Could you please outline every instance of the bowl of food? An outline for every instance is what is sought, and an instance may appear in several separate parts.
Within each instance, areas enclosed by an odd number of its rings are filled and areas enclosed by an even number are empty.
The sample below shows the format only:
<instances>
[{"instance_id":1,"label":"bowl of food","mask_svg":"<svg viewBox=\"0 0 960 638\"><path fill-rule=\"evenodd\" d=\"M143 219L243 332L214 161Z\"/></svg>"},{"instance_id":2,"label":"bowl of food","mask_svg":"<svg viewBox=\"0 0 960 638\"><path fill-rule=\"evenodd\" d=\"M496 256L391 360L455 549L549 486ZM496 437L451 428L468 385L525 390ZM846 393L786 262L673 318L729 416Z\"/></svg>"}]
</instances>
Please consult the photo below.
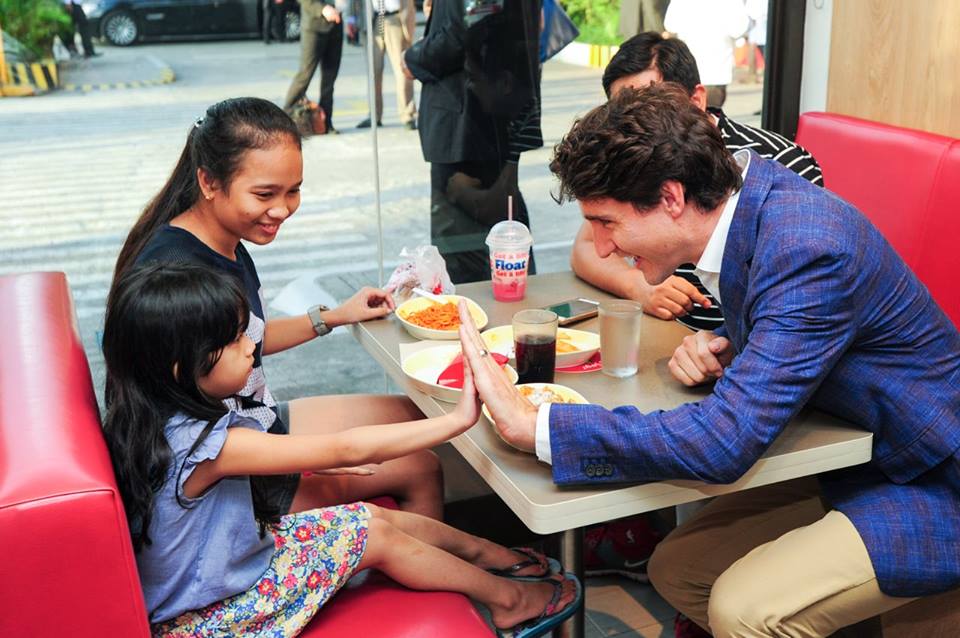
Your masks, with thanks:
<instances>
[{"instance_id":1,"label":"bowl of food","mask_svg":"<svg viewBox=\"0 0 960 638\"><path fill-rule=\"evenodd\" d=\"M457 295L437 295L445 301L441 303L422 297L413 297L396 308L395 314L408 333L419 339L432 340L451 340L459 338L458 330L460 323L458 307L459 300L465 299L470 313L479 331L485 328L489 318L480 306L468 298Z\"/></svg>"},{"instance_id":2,"label":"bowl of food","mask_svg":"<svg viewBox=\"0 0 960 638\"><path fill-rule=\"evenodd\" d=\"M550 383L528 383L515 386L520 394L526 398L537 407L545 403L589 404L588 400L576 391L566 386ZM487 407L484 403L480 408L485 418L493 425L493 419ZM494 430L499 437L499 432L494 426ZM513 445L505 440L508 445Z\"/></svg>"},{"instance_id":3,"label":"bowl of food","mask_svg":"<svg viewBox=\"0 0 960 638\"><path fill-rule=\"evenodd\" d=\"M461 353L460 345L450 345L441 345L425 348L410 355L403 361L401 367L404 373L417 389L438 400L448 402L458 402L462 390L460 386L438 383L441 377L458 358ZM516 383L518 376L516 371L511 366L504 363L502 369L512 383ZM460 378L462 384L462 372Z\"/></svg>"},{"instance_id":4,"label":"bowl of food","mask_svg":"<svg viewBox=\"0 0 960 638\"><path fill-rule=\"evenodd\" d=\"M589 360L600 348L600 342L599 335L595 333L560 327L557 332L557 339L556 368L565 368L582 364ZM502 354L515 361L514 343L512 325L493 327L481 335L488 350Z\"/></svg>"}]
</instances>

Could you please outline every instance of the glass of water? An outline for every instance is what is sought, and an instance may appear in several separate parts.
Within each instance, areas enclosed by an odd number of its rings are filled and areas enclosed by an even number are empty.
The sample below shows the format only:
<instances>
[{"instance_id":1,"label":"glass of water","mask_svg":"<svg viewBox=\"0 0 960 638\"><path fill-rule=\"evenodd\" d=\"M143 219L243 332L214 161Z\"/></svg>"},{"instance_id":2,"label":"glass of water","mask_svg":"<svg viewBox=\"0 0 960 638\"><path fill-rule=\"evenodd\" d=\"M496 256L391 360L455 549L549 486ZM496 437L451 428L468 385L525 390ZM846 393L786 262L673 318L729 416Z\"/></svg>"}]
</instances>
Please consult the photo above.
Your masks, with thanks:
<instances>
[{"instance_id":1,"label":"glass of water","mask_svg":"<svg viewBox=\"0 0 960 638\"><path fill-rule=\"evenodd\" d=\"M607 375L620 378L632 376L638 372L638 354L643 312L641 303L628 300L606 300L599 303L599 317L602 366L602 371Z\"/></svg>"}]
</instances>

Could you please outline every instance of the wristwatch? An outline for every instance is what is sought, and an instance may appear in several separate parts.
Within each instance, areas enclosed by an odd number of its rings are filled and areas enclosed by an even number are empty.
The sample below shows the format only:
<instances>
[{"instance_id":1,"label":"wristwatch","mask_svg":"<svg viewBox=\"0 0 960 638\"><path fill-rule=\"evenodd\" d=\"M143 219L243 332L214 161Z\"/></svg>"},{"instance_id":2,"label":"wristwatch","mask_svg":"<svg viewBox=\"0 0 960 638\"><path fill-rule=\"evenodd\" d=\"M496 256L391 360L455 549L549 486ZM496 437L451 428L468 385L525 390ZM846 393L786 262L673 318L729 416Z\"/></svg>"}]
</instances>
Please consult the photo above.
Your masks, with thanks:
<instances>
[{"instance_id":1,"label":"wristwatch","mask_svg":"<svg viewBox=\"0 0 960 638\"><path fill-rule=\"evenodd\" d=\"M320 313L330 310L327 306L320 304L309 308L307 313L315 331L318 336L323 336L331 332L333 330L326 323Z\"/></svg>"}]
</instances>

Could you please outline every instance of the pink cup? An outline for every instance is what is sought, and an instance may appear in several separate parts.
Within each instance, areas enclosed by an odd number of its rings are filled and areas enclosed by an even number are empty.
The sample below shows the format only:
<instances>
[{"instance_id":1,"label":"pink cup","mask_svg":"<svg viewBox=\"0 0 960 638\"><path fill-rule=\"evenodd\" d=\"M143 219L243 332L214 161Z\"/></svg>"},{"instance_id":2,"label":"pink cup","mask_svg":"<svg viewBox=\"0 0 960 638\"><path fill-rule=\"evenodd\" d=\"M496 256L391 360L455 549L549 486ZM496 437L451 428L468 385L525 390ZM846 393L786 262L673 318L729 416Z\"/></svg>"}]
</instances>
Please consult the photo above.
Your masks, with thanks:
<instances>
[{"instance_id":1,"label":"pink cup","mask_svg":"<svg viewBox=\"0 0 960 638\"><path fill-rule=\"evenodd\" d=\"M510 302L522 300L525 296L530 249L532 245L532 237L527 227L518 221L501 221L492 227L486 241L490 251L490 261L492 285L494 298L498 301Z\"/></svg>"}]
</instances>

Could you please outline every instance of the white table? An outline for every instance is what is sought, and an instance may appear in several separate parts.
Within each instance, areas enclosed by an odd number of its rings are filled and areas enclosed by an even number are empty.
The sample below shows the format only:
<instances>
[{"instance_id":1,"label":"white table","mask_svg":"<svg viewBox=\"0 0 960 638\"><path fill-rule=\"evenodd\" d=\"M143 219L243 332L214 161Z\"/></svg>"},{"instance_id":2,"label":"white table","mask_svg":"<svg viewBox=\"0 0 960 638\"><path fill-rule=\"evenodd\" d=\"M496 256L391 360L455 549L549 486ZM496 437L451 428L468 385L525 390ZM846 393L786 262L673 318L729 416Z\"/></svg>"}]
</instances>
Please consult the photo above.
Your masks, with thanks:
<instances>
[{"instance_id":1,"label":"white table","mask_svg":"<svg viewBox=\"0 0 960 638\"><path fill-rule=\"evenodd\" d=\"M872 434L833 417L814 411L805 411L795 418L755 465L734 484L712 485L690 480L674 480L627 486L596 488L560 488L553 484L550 467L502 442L484 417L475 427L451 441L453 446L506 504L534 532L541 534L563 533L563 557L581 577L580 540L584 526L732 492L864 463L871 459ZM670 408L705 397L710 389L687 389L672 378L666 364L681 339L691 331L679 324L645 316L642 328L639 374L626 379L615 379L596 371L582 374L556 374L555 382L574 388L591 401L609 408L630 403L644 412ZM539 307L577 296L599 299L610 297L567 272L530 277L525 300L513 304L494 301L489 281L458 286L458 292L476 301L490 315L489 327L509 324L514 313L522 308ZM417 390L401 371L399 344L415 341L394 317L352 326L354 336L427 416L437 416L452 410L453 404L441 402ZM572 327L597 332L596 318ZM582 614L569 633L575 636L583 636Z\"/></svg>"}]
</instances>

